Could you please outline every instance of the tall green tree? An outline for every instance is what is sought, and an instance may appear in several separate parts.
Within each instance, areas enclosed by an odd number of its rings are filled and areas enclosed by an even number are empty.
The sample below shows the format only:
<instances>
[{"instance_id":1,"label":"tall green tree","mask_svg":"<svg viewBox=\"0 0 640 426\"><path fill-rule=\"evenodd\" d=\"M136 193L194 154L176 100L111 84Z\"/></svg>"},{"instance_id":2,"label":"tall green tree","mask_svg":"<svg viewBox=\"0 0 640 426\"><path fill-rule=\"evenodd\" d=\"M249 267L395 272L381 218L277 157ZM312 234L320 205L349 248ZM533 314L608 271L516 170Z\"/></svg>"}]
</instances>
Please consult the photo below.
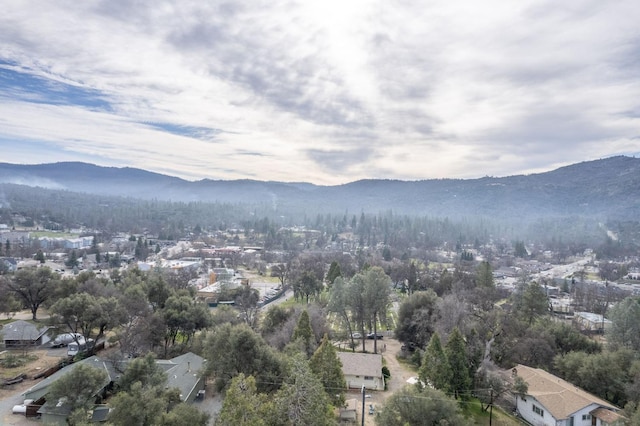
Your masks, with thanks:
<instances>
[{"instance_id":1,"label":"tall green tree","mask_svg":"<svg viewBox=\"0 0 640 426\"><path fill-rule=\"evenodd\" d=\"M108 385L107 374L103 369L97 368L83 363L79 363L70 372L63 376L52 384L47 395L47 400L55 403L60 400L64 400L72 413L73 424L83 424L80 419L86 420L88 411L95 401L99 391Z\"/></svg>"},{"instance_id":2,"label":"tall green tree","mask_svg":"<svg viewBox=\"0 0 640 426\"><path fill-rule=\"evenodd\" d=\"M310 296L314 296L319 294L322 289L322 283L316 276L313 272L309 271L304 271L299 278L295 281L293 286L294 294L295 298L305 299L308 304Z\"/></svg>"},{"instance_id":3,"label":"tall green tree","mask_svg":"<svg viewBox=\"0 0 640 426\"><path fill-rule=\"evenodd\" d=\"M251 327L255 329L257 326L259 306L258 308L259 298L259 294L257 290L249 286L242 286L235 299L235 304L242 314L242 319Z\"/></svg>"},{"instance_id":4,"label":"tall green tree","mask_svg":"<svg viewBox=\"0 0 640 426\"><path fill-rule=\"evenodd\" d=\"M202 303L198 301L194 301L193 297L183 291L167 298L164 309L160 312L166 324L165 345L165 353L169 346L176 344L176 340L179 334L185 338L184 343L188 343L196 332L210 326L211 318L208 308Z\"/></svg>"},{"instance_id":5,"label":"tall green tree","mask_svg":"<svg viewBox=\"0 0 640 426\"><path fill-rule=\"evenodd\" d=\"M327 426L335 424L332 407L321 382L312 372L306 359L299 355L290 360L288 366L288 373L284 383L274 396L275 409L284 425L308 425Z\"/></svg>"},{"instance_id":6,"label":"tall green tree","mask_svg":"<svg viewBox=\"0 0 640 426\"><path fill-rule=\"evenodd\" d=\"M194 405L182 402L173 407L169 412L163 413L160 419L159 426L181 426L185 425L194 426L208 426L210 415L200 410Z\"/></svg>"},{"instance_id":7,"label":"tall green tree","mask_svg":"<svg viewBox=\"0 0 640 426\"><path fill-rule=\"evenodd\" d=\"M255 376L259 391L272 391L278 388L282 380L284 372L284 366L279 354L266 343L258 334L245 324L232 325L224 324L214 330L208 337L205 343L204 351L207 359L217 361L207 363L207 372L215 377L215 385L218 390L225 389L233 378L241 373Z\"/></svg>"},{"instance_id":8,"label":"tall green tree","mask_svg":"<svg viewBox=\"0 0 640 426\"><path fill-rule=\"evenodd\" d=\"M316 344L314 335L310 320L309 314L307 310L303 310L301 313L296 326L293 333L292 341L301 341L307 355L308 357L312 354L315 349Z\"/></svg>"},{"instance_id":9,"label":"tall green tree","mask_svg":"<svg viewBox=\"0 0 640 426\"><path fill-rule=\"evenodd\" d=\"M413 293L418 290L418 279L417 268L414 261L412 261L409 266L409 269L407 281L407 292L410 296Z\"/></svg>"},{"instance_id":10,"label":"tall green tree","mask_svg":"<svg viewBox=\"0 0 640 426\"><path fill-rule=\"evenodd\" d=\"M351 346L354 351L355 349L355 342L353 337L354 327L355 325L352 320L349 305L349 292L348 285L351 283L339 276L334 282L329 295L328 310L337 314L347 330L348 336L351 341Z\"/></svg>"},{"instance_id":11,"label":"tall green tree","mask_svg":"<svg viewBox=\"0 0 640 426\"><path fill-rule=\"evenodd\" d=\"M329 285L333 285L335 279L342 276L340 265L337 261L332 261L332 262L327 273L326 280Z\"/></svg>"},{"instance_id":12,"label":"tall green tree","mask_svg":"<svg viewBox=\"0 0 640 426\"><path fill-rule=\"evenodd\" d=\"M37 321L37 311L42 304L48 301L52 294L55 287L54 282L58 280L59 276L53 273L49 267L42 267L40 268L26 268L18 270L14 275L12 279L4 281L4 285L15 297L28 306L32 314L32 320Z\"/></svg>"},{"instance_id":13,"label":"tall green tree","mask_svg":"<svg viewBox=\"0 0 640 426\"><path fill-rule=\"evenodd\" d=\"M517 257L524 258L528 256L528 254L525 246L523 241L516 241L514 244L514 249L516 258Z\"/></svg>"},{"instance_id":14,"label":"tall green tree","mask_svg":"<svg viewBox=\"0 0 640 426\"><path fill-rule=\"evenodd\" d=\"M135 383L140 383L143 388L149 388L157 386L162 386L167 381L167 375L157 363L154 355L150 353L145 356L146 357L133 359L127 366L124 372L116 384L119 390L124 391L130 391Z\"/></svg>"},{"instance_id":15,"label":"tall green tree","mask_svg":"<svg viewBox=\"0 0 640 426\"><path fill-rule=\"evenodd\" d=\"M469 374L469 365L466 345L464 339L460 331L456 326L450 335L445 348L445 353L451 369L451 377L450 388L456 399L461 398L466 400L469 396L469 391L471 388L471 378Z\"/></svg>"},{"instance_id":16,"label":"tall green tree","mask_svg":"<svg viewBox=\"0 0 640 426\"><path fill-rule=\"evenodd\" d=\"M454 400L438 390L427 388L421 389L414 386L406 386L390 396L379 411L375 419L376 424L383 426L432 425L465 426L470 422L463 417L459 406Z\"/></svg>"},{"instance_id":17,"label":"tall green tree","mask_svg":"<svg viewBox=\"0 0 640 426\"><path fill-rule=\"evenodd\" d=\"M166 389L162 386L145 387L139 382L135 382L129 390L117 393L110 401L110 406L113 408L108 417L108 424L115 426L155 426L161 424L161 420L164 414L180 403L180 397L178 389Z\"/></svg>"},{"instance_id":18,"label":"tall green tree","mask_svg":"<svg viewBox=\"0 0 640 426\"><path fill-rule=\"evenodd\" d=\"M216 426L267 426L267 419L271 417L268 412L273 410L272 405L268 403L264 395L257 392L256 382L254 376L246 376L242 373L232 379L226 392L221 411L216 418Z\"/></svg>"},{"instance_id":19,"label":"tall green tree","mask_svg":"<svg viewBox=\"0 0 640 426\"><path fill-rule=\"evenodd\" d=\"M610 312L610 318L612 322L611 328L608 334L608 341L615 347L624 347L632 349L637 352L640 352L640 298L636 297L627 297L612 308Z\"/></svg>"},{"instance_id":20,"label":"tall green tree","mask_svg":"<svg viewBox=\"0 0 640 426\"><path fill-rule=\"evenodd\" d=\"M86 338L93 338L103 334L106 330L119 324L123 318L124 313L121 310L117 299L113 297L109 298L101 297L96 297L87 293L78 293L59 300L50 307L50 313L54 316L54 320L65 324L69 331L82 334Z\"/></svg>"},{"instance_id":21,"label":"tall green tree","mask_svg":"<svg viewBox=\"0 0 640 426\"><path fill-rule=\"evenodd\" d=\"M367 301L365 297L366 285L366 279L361 271L352 277L347 287L347 302L352 319L360 333L364 336L365 334L365 323L367 319L368 311ZM365 340L362 338L362 351L366 352Z\"/></svg>"},{"instance_id":22,"label":"tall green tree","mask_svg":"<svg viewBox=\"0 0 640 426\"><path fill-rule=\"evenodd\" d=\"M436 331L432 336L426 349L424 355L419 372L419 378L423 383L432 385L435 388L448 393L453 375L452 370L441 344L439 335Z\"/></svg>"},{"instance_id":23,"label":"tall green tree","mask_svg":"<svg viewBox=\"0 0 640 426\"><path fill-rule=\"evenodd\" d=\"M426 346L432 335L438 315L438 302L439 298L433 290L429 289L425 291L418 291L413 293L407 298L403 300L399 307L397 323L395 331L395 335L397 339L406 344L415 344L421 348Z\"/></svg>"},{"instance_id":24,"label":"tall green tree","mask_svg":"<svg viewBox=\"0 0 640 426\"><path fill-rule=\"evenodd\" d=\"M386 313L389 303L389 299L391 279L386 274L382 268L376 266L365 271L365 293L364 297L367 307L366 311L368 315L368 319L372 327L374 334L374 353L377 353L377 327L379 319L386 319Z\"/></svg>"},{"instance_id":25,"label":"tall green tree","mask_svg":"<svg viewBox=\"0 0 640 426\"><path fill-rule=\"evenodd\" d=\"M478 287L493 288L494 284L493 272L492 268L489 262L483 260L478 266L476 273L476 282Z\"/></svg>"},{"instance_id":26,"label":"tall green tree","mask_svg":"<svg viewBox=\"0 0 640 426\"><path fill-rule=\"evenodd\" d=\"M345 400L346 383L342 369L342 364L337 355L336 349L325 333L321 344L310 359L310 366L312 371L321 381L328 397L334 406L338 407L343 405Z\"/></svg>"},{"instance_id":27,"label":"tall green tree","mask_svg":"<svg viewBox=\"0 0 640 426\"><path fill-rule=\"evenodd\" d=\"M10 291L8 287L7 282L10 278L5 276L0 275L0 313L9 313L19 311L22 307L20 301L15 298L14 293Z\"/></svg>"},{"instance_id":28,"label":"tall green tree","mask_svg":"<svg viewBox=\"0 0 640 426\"><path fill-rule=\"evenodd\" d=\"M70 268L74 268L78 267L79 263L77 254L75 250L72 250L66 262L65 263L66 266Z\"/></svg>"},{"instance_id":29,"label":"tall green tree","mask_svg":"<svg viewBox=\"0 0 640 426\"><path fill-rule=\"evenodd\" d=\"M535 281L534 281L526 285L522 294L520 304L516 303L516 306L523 317L523 319L527 321L530 326L535 319L547 313L549 309L547 296L545 290Z\"/></svg>"}]
</instances>

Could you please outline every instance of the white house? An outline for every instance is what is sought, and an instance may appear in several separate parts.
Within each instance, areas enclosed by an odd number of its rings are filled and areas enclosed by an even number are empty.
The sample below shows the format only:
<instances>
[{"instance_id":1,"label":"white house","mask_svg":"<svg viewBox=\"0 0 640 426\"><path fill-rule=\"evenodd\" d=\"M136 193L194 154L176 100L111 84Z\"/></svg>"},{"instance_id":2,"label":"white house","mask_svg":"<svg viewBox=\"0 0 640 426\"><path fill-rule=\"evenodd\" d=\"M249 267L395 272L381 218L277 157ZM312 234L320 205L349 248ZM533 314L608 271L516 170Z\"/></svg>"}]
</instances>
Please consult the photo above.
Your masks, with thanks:
<instances>
[{"instance_id":1,"label":"white house","mask_svg":"<svg viewBox=\"0 0 640 426\"><path fill-rule=\"evenodd\" d=\"M373 354L346 352L338 352L338 356L342 364L342 368L346 383L348 388L360 388L363 386L370 390L384 390L384 378L382 374L382 355L378 354Z\"/></svg>"},{"instance_id":2,"label":"white house","mask_svg":"<svg viewBox=\"0 0 640 426\"><path fill-rule=\"evenodd\" d=\"M516 405L518 413L530 424L536 426L622 426L624 418L618 414L619 408L543 370L521 365L513 369L513 374L522 378L528 385L527 395L522 398L516 395Z\"/></svg>"}]
</instances>

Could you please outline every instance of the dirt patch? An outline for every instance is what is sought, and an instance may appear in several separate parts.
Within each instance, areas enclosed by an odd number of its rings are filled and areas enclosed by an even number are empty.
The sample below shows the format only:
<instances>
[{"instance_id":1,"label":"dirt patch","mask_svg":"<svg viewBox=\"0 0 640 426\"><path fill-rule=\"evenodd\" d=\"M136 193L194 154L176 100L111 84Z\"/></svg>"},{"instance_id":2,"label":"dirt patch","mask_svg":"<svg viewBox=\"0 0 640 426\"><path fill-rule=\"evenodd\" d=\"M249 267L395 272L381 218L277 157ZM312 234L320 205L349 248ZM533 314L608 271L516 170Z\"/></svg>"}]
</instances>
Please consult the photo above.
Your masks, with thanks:
<instances>
[{"instance_id":1,"label":"dirt patch","mask_svg":"<svg viewBox=\"0 0 640 426\"><path fill-rule=\"evenodd\" d=\"M0 400L17 393L21 393L36 384L40 379L33 379L37 374L57 364L66 357L66 348L58 349L34 349L26 351L16 350L6 351L1 357L11 354L20 357L34 358L23 366L11 368L3 368L0 372L0 379L9 379L22 374L26 374L26 379L19 383L0 388Z\"/></svg>"}]
</instances>

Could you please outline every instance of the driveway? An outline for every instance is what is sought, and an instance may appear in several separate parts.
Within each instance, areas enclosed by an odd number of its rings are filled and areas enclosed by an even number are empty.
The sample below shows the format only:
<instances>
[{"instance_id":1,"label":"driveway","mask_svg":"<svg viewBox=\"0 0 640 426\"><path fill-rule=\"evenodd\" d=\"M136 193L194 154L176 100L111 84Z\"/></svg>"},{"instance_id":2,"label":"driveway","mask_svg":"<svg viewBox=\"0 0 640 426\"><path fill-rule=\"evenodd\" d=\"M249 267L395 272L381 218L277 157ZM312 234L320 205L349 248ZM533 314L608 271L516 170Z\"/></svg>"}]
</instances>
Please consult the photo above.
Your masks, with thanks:
<instances>
[{"instance_id":1,"label":"driveway","mask_svg":"<svg viewBox=\"0 0 640 426\"><path fill-rule=\"evenodd\" d=\"M0 425L7 426L26 426L36 424L39 422L29 420L22 414L12 414L12 410L13 406L22 404L24 400L24 396L21 395L22 391L20 390L15 390L10 387L0 390Z\"/></svg>"},{"instance_id":2,"label":"driveway","mask_svg":"<svg viewBox=\"0 0 640 426\"><path fill-rule=\"evenodd\" d=\"M378 341L378 351L383 355L384 363L390 371L391 377L387 384L387 391L367 391L365 399L365 425L371 426L375 425L375 415L369 415L369 405L372 404L376 410L381 407L386 399L396 391L409 384L406 382L410 378L418 374L406 367L398 361L397 356L401 351L401 343L395 339L386 336L383 340ZM362 402L362 395L360 391L356 390L351 390L346 394L346 399L354 398ZM365 339L366 350L371 353L373 352L373 340ZM360 408L358 411L358 420L357 424L360 424ZM357 348L361 351L361 343Z\"/></svg>"}]
</instances>

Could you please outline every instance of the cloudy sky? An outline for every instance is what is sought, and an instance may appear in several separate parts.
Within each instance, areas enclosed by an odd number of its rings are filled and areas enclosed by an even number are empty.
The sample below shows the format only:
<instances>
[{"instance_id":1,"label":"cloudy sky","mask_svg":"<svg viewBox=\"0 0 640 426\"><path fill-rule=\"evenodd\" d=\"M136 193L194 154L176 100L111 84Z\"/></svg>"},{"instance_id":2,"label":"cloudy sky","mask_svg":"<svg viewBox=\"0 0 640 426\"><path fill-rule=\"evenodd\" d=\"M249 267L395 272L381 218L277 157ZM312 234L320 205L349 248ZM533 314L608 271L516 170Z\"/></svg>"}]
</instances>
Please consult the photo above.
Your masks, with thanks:
<instances>
[{"instance_id":1,"label":"cloudy sky","mask_svg":"<svg viewBox=\"0 0 640 426\"><path fill-rule=\"evenodd\" d=\"M640 155L640 3L636 0L604 1L575 1L337 0L135 1L126 0L64 1L6 1L0 19L0 161L29 164L62 161L83 161L101 165L137 167L190 179L253 179L338 184L365 178L416 179L499 176L546 171L568 164L616 155Z\"/></svg>"}]
</instances>

